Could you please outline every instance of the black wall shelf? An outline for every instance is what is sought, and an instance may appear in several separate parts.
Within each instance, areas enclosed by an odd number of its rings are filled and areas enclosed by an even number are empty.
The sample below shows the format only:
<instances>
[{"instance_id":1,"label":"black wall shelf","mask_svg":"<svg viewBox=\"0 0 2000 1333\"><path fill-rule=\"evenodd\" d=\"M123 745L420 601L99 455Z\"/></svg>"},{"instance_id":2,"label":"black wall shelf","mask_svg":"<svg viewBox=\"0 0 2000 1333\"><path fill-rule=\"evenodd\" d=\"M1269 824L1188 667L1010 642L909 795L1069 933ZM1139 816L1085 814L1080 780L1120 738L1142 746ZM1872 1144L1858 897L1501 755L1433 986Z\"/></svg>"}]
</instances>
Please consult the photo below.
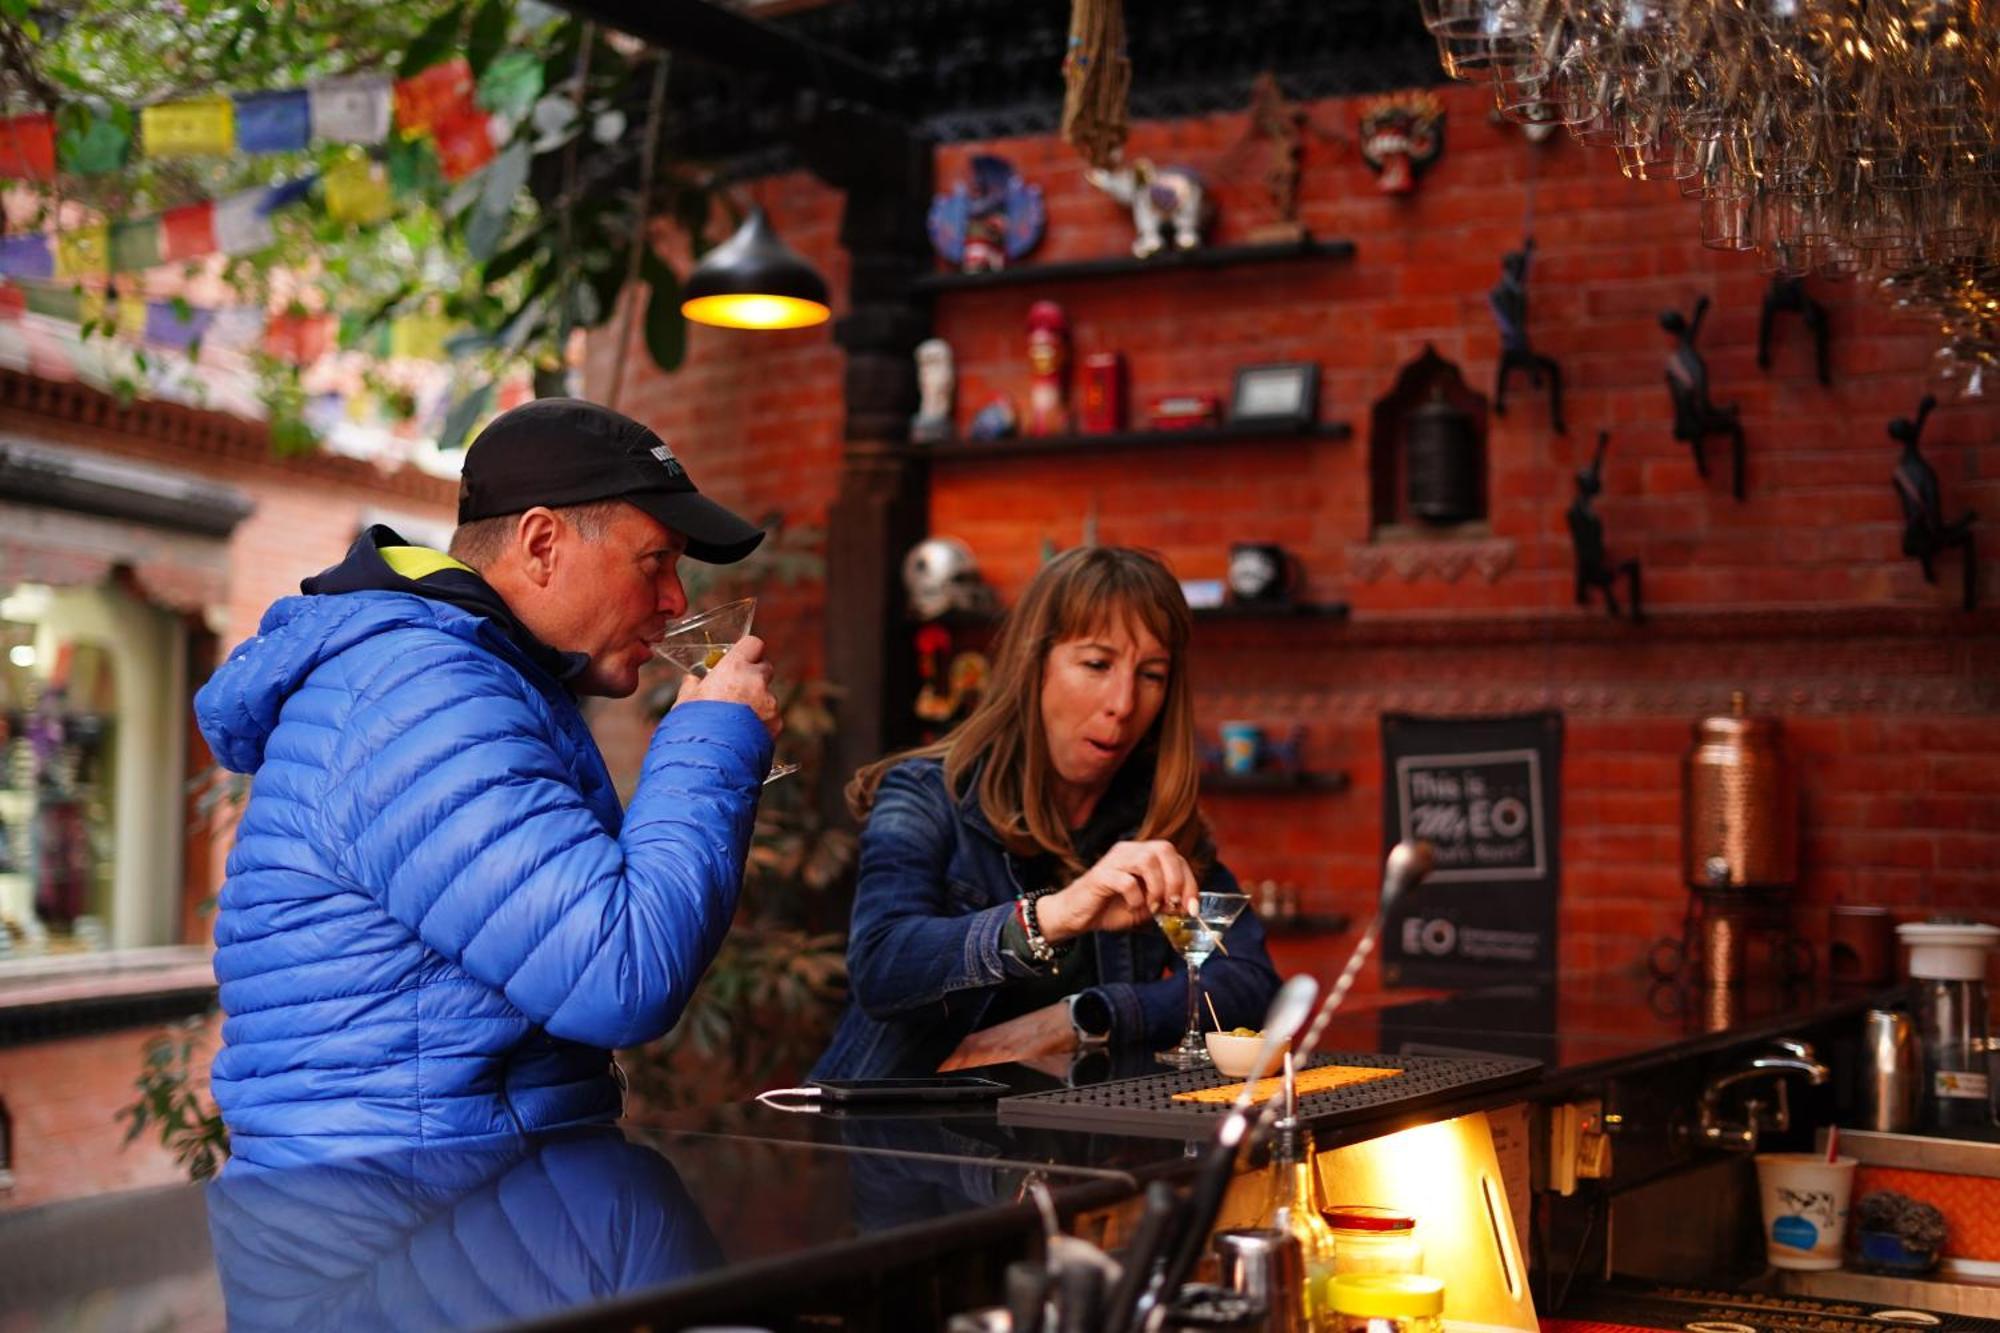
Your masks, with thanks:
<instances>
[{"instance_id":1,"label":"black wall shelf","mask_svg":"<svg viewBox=\"0 0 2000 1333\"><path fill-rule=\"evenodd\" d=\"M1346 771L1312 772L1297 772L1261 771L1249 774L1203 773L1200 786L1206 794L1286 794L1335 793L1347 790L1352 782Z\"/></svg>"},{"instance_id":2,"label":"black wall shelf","mask_svg":"<svg viewBox=\"0 0 2000 1333\"><path fill-rule=\"evenodd\" d=\"M1229 603L1214 607L1195 608L1191 613L1197 622L1347 620L1350 614L1349 604L1343 602L1320 603ZM905 622L913 630L926 623L934 623L950 629L975 631L989 629L998 625L1002 614L952 611L932 622L910 619Z\"/></svg>"},{"instance_id":3,"label":"black wall shelf","mask_svg":"<svg viewBox=\"0 0 2000 1333\"><path fill-rule=\"evenodd\" d=\"M1198 621L1279 621L1302 620L1347 620L1351 612L1347 602L1306 603L1302 602L1275 603L1233 602L1218 606L1193 609L1193 616Z\"/></svg>"},{"instance_id":4,"label":"black wall shelf","mask_svg":"<svg viewBox=\"0 0 2000 1333\"><path fill-rule=\"evenodd\" d=\"M998 270L970 273L939 272L920 276L912 285L915 291L926 293L1233 267L1274 262L1320 259L1337 260L1352 257L1356 245L1347 239L1309 239L1268 244L1204 247L1191 250L1163 251L1147 259L1123 256L1039 264L1024 264Z\"/></svg>"},{"instance_id":5,"label":"black wall shelf","mask_svg":"<svg viewBox=\"0 0 2000 1333\"><path fill-rule=\"evenodd\" d=\"M1102 434L1025 437L946 443L933 446L927 452L934 466L1035 456L1092 453L1201 444L1220 445L1248 442L1344 441L1352 436L1352 426L1346 421L1317 422L1302 429L1242 424L1180 430L1144 430Z\"/></svg>"}]
</instances>

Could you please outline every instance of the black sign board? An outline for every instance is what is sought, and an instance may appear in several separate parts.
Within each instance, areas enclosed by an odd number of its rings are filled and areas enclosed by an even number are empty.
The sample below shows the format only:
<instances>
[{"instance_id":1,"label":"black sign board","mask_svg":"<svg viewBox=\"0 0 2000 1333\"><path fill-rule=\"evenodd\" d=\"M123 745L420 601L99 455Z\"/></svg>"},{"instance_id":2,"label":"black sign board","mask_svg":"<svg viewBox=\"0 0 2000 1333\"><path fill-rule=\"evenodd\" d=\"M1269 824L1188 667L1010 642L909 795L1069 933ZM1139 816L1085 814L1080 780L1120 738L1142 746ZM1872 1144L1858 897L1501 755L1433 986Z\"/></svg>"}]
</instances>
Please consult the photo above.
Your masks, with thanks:
<instances>
[{"instance_id":1,"label":"black sign board","mask_svg":"<svg viewBox=\"0 0 2000 1333\"><path fill-rule=\"evenodd\" d=\"M1400 840L1426 840L1435 851L1434 869L1425 882L1395 905L1384 925L1382 941L1384 974L1390 985L1463 985L1503 974L1516 980L1555 975L1560 839L1560 771L1564 720L1557 711L1498 718L1428 718L1386 713L1382 719L1384 763L1384 848Z\"/></svg>"}]
</instances>

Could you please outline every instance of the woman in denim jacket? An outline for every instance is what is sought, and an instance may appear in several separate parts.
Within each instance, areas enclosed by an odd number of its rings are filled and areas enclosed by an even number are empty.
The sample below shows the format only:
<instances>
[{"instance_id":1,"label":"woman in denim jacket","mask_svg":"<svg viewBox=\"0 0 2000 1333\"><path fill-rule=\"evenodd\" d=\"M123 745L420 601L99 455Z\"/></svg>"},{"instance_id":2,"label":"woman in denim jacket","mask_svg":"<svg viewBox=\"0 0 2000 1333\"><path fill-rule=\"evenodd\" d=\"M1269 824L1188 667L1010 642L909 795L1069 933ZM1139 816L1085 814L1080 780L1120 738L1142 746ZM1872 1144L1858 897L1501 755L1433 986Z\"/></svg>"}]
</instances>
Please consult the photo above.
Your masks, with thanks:
<instances>
[{"instance_id":1,"label":"woman in denim jacket","mask_svg":"<svg viewBox=\"0 0 2000 1333\"><path fill-rule=\"evenodd\" d=\"M847 792L856 817L865 819L848 953L851 999L834 1039L812 1073L816 1079L903 1076L1054 1055L1100 1039L1149 1050L1174 1046L1187 1020L1184 963L1151 920L1155 909L1188 910L1197 891L1236 891L1235 879L1217 860L1197 802L1199 772L1186 661L1192 617L1176 581L1155 556L1132 549L1093 547L1066 552L1039 572L997 634L991 687L972 715L943 740L863 768ZM1225 950L1203 968L1203 985L1225 1027L1258 1024L1279 983L1255 912L1246 912L1223 936Z\"/></svg>"}]
</instances>

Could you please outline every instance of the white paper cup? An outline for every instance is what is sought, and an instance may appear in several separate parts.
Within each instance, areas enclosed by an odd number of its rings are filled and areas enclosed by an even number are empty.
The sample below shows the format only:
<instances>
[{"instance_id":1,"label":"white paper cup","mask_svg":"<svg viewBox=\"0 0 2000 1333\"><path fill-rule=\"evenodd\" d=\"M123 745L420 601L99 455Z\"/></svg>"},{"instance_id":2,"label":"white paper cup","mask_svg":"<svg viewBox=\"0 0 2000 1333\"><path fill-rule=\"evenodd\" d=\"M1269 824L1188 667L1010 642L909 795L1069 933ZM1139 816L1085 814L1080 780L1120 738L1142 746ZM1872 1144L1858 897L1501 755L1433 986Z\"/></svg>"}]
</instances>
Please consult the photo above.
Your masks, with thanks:
<instances>
[{"instance_id":1,"label":"white paper cup","mask_svg":"<svg viewBox=\"0 0 2000 1333\"><path fill-rule=\"evenodd\" d=\"M1756 1161L1768 1262L1779 1269L1826 1270L1840 1268L1856 1159L1844 1156L1829 1164L1822 1155L1801 1153L1757 1154Z\"/></svg>"}]
</instances>

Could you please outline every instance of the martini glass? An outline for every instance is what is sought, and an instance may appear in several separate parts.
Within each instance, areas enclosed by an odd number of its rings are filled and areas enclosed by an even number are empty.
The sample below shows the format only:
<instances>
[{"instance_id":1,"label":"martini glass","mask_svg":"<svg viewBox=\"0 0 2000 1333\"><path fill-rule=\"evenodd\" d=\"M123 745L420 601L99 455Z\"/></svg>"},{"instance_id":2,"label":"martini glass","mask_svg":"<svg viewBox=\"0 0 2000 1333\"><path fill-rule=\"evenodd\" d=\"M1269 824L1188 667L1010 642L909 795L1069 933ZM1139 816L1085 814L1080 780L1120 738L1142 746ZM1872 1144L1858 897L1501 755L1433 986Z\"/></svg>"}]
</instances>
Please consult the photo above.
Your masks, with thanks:
<instances>
[{"instance_id":1,"label":"martini glass","mask_svg":"<svg viewBox=\"0 0 2000 1333\"><path fill-rule=\"evenodd\" d=\"M739 640L750 633L756 607L756 598L746 598L724 604L673 623L655 646L656 654L682 673L700 678L707 674ZM797 771L799 766L794 763L775 763L762 781L766 784Z\"/></svg>"},{"instance_id":2,"label":"martini glass","mask_svg":"<svg viewBox=\"0 0 2000 1333\"><path fill-rule=\"evenodd\" d=\"M1240 893L1205 892L1199 893L1196 914L1156 912L1154 919L1186 964L1188 981L1188 1027L1178 1046L1157 1056L1160 1062L1184 1071L1213 1065L1199 1027L1200 973L1203 964L1222 947L1222 935L1250 904L1248 896Z\"/></svg>"}]
</instances>

